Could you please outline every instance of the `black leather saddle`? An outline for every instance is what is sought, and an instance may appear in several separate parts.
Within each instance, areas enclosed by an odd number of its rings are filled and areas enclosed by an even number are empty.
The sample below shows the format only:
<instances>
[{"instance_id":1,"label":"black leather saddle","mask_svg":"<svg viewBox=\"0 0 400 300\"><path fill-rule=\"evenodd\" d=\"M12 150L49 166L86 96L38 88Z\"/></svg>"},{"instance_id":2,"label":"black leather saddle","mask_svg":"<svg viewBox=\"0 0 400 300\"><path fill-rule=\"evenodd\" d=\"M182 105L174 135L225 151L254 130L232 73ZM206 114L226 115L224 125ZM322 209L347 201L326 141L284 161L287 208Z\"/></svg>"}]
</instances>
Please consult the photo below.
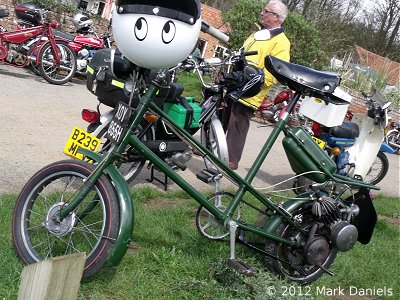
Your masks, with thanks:
<instances>
[{"instance_id":1,"label":"black leather saddle","mask_svg":"<svg viewBox=\"0 0 400 300\"><path fill-rule=\"evenodd\" d=\"M265 66L268 71L281 83L288 86L291 89L304 95L308 95L320 98L330 102L335 102L335 104L340 104L345 101L333 95L334 90L340 85L341 77L335 73L315 70L311 68L287 62L270 55L265 57Z\"/></svg>"},{"instance_id":2,"label":"black leather saddle","mask_svg":"<svg viewBox=\"0 0 400 300\"><path fill-rule=\"evenodd\" d=\"M338 126L333 127L330 132L330 134L336 137L341 138L357 138L359 135L359 127L356 123L350 122L344 122L344 123Z\"/></svg>"}]
</instances>

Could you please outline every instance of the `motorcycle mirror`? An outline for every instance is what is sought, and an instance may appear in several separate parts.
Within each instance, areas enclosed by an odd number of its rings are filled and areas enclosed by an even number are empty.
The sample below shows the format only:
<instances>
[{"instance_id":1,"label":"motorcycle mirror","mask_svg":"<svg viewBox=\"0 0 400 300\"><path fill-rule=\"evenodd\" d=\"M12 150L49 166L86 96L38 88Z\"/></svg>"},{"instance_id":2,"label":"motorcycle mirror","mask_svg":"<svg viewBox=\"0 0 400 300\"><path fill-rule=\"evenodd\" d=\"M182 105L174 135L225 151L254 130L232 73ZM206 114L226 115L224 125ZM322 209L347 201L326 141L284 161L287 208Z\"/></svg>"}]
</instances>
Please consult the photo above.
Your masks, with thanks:
<instances>
[{"instance_id":1,"label":"motorcycle mirror","mask_svg":"<svg viewBox=\"0 0 400 300\"><path fill-rule=\"evenodd\" d=\"M391 102L386 102L388 103L385 103L382 107L383 110L387 109L391 104Z\"/></svg>"},{"instance_id":2,"label":"motorcycle mirror","mask_svg":"<svg viewBox=\"0 0 400 300\"><path fill-rule=\"evenodd\" d=\"M254 33L254 39L257 41L264 41L270 39L271 37L270 31L267 29L263 29Z\"/></svg>"}]
</instances>

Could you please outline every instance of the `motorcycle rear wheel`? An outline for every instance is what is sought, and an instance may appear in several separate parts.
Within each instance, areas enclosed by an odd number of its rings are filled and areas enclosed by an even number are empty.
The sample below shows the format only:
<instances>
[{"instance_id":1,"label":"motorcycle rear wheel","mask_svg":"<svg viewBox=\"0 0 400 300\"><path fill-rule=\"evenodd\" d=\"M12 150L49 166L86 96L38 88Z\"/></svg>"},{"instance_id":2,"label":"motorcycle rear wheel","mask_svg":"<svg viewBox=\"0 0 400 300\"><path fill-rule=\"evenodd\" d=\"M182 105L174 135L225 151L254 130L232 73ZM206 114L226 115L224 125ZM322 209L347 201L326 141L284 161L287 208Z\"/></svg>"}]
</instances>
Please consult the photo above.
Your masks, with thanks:
<instances>
[{"instance_id":1,"label":"motorcycle rear wheel","mask_svg":"<svg viewBox=\"0 0 400 300\"><path fill-rule=\"evenodd\" d=\"M365 182L374 185L378 184L386 175L388 171L389 167L389 163L388 159L384 153L380 151L379 151L376 158L375 159L368 172L364 179Z\"/></svg>"},{"instance_id":2,"label":"motorcycle rear wheel","mask_svg":"<svg viewBox=\"0 0 400 300\"><path fill-rule=\"evenodd\" d=\"M279 276L301 284L306 284L315 281L325 273L322 269L316 266L309 265L305 256L304 255L304 246L299 246L307 243L308 237L302 234L295 228L291 225L287 223L281 223L277 228L275 233L279 237L295 241L298 246L291 247L285 244L268 239L265 245L265 250L269 253L283 260L291 263L300 269L306 272L308 274L303 274L289 265L268 256L265 256L265 264L268 269ZM311 211L311 207L307 208L300 208L292 214L302 220L301 223L303 229L310 230L312 226L316 221ZM321 265L326 269L328 269L335 259L338 251L334 248L330 248L327 256ZM316 235L325 239L328 244L329 244L328 236L329 230L324 231L324 227L317 229Z\"/></svg>"},{"instance_id":3,"label":"motorcycle rear wheel","mask_svg":"<svg viewBox=\"0 0 400 300\"><path fill-rule=\"evenodd\" d=\"M85 162L73 160L65 160L50 164L37 172L27 183L18 197L12 220L12 228L13 244L20 259L27 264L38 262L53 257L82 252L86 253L86 259L83 278L88 278L101 269L107 261L111 250L118 235L120 213L117 199L111 181L104 175L100 177L93 188L78 207L69 215L60 222L56 221L55 217L60 208L67 204L69 199L92 172L94 167Z\"/></svg>"},{"instance_id":4,"label":"motorcycle rear wheel","mask_svg":"<svg viewBox=\"0 0 400 300\"><path fill-rule=\"evenodd\" d=\"M60 41L56 41L57 48L60 59L59 66L56 65L55 58L52 47L50 42L46 43L41 50L39 54L39 62L38 68L42 77L51 84L60 85L64 84L72 79L76 72L77 66L76 55L74 51L70 48L66 42Z\"/></svg>"}]
</instances>

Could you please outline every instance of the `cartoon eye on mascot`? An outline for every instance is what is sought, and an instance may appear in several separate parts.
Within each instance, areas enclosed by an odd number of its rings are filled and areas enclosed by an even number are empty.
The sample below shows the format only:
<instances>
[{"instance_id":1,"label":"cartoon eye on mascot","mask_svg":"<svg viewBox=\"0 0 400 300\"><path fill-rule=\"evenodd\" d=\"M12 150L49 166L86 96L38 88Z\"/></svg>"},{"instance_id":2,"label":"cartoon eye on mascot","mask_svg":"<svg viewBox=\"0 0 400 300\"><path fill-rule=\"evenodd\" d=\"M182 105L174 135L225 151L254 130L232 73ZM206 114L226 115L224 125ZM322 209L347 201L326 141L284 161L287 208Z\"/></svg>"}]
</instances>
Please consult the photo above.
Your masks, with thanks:
<instances>
[{"instance_id":1,"label":"cartoon eye on mascot","mask_svg":"<svg viewBox=\"0 0 400 300\"><path fill-rule=\"evenodd\" d=\"M193 50L197 42L201 26L201 3L197 0L158 0L117 0L115 3L116 6L112 17L114 37L118 48L125 57L135 64L141 67L153 69L163 69L171 67L184 60Z\"/></svg>"}]
</instances>

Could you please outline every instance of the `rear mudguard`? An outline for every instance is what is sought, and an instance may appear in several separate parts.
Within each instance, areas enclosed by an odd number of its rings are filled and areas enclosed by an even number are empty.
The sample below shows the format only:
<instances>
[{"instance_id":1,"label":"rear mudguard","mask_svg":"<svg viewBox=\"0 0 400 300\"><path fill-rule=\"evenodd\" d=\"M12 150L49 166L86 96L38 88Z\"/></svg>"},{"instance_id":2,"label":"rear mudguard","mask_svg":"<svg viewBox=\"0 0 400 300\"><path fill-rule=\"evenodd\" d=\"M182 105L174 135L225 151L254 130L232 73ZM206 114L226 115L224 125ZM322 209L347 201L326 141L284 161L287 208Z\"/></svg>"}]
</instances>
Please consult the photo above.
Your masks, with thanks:
<instances>
[{"instance_id":1,"label":"rear mudguard","mask_svg":"<svg viewBox=\"0 0 400 300\"><path fill-rule=\"evenodd\" d=\"M357 228L358 232L358 241L362 244L368 244L372 236L377 220L377 214L371 199L370 194L368 189L360 189L357 193L353 195L348 197L345 201L354 201L354 204L358 206L360 210L358 215L354 217L352 223Z\"/></svg>"},{"instance_id":2,"label":"rear mudguard","mask_svg":"<svg viewBox=\"0 0 400 300\"><path fill-rule=\"evenodd\" d=\"M263 230L268 233L271 234L275 235L276 234L276 230L281 223L285 221L285 219L279 214L275 214L269 218L263 227ZM299 208L305 203L310 200L308 199L300 199L296 200L290 200L282 204L282 206L287 212L292 213ZM309 194L308 192L303 194L297 196L297 197L302 198L308 198Z\"/></svg>"},{"instance_id":3,"label":"rear mudguard","mask_svg":"<svg viewBox=\"0 0 400 300\"><path fill-rule=\"evenodd\" d=\"M380 150L378 151L391 154L395 154L396 152L393 148L388 145L387 143L383 142L381 145Z\"/></svg>"},{"instance_id":4,"label":"rear mudguard","mask_svg":"<svg viewBox=\"0 0 400 300\"><path fill-rule=\"evenodd\" d=\"M119 264L126 252L130 243L132 237L134 221L134 212L131 200L129 188L123 177L115 165L111 165L106 168L106 174L110 177L115 188L119 203L120 213L120 219L119 232L113 248L109 257L108 261L110 265L115 266ZM100 162L102 158L100 155L88 150L87 150L81 148L77 151L95 162Z\"/></svg>"}]
</instances>

